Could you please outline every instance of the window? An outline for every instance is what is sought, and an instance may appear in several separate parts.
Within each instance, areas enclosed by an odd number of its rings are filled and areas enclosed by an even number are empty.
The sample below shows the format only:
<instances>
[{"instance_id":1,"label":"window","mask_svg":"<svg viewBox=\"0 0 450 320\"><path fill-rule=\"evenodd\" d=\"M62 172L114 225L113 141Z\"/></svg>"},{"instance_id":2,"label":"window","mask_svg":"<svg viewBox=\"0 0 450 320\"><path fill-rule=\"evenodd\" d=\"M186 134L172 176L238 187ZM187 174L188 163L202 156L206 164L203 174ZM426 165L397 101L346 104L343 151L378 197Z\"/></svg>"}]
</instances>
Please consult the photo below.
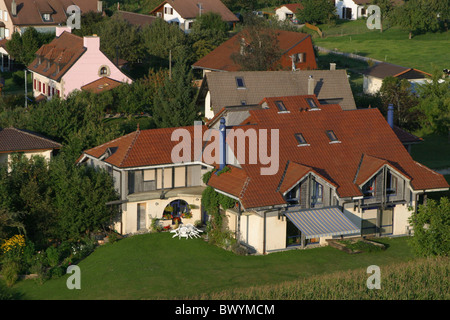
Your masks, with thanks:
<instances>
[{"instance_id":1,"label":"window","mask_svg":"<svg viewBox=\"0 0 450 320\"><path fill-rule=\"evenodd\" d=\"M171 7L165 7L164 9L164 13L166 14L173 15L173 8Z\"/></svg>"},{"instance_id":2,"label":"window","mask_svg":"<svg viewBox=\"0 0 450 320\"><path fill-rule=\"evenodd\" d=\"M236 82L238 90L239 89L243 89L247 88L245 86L244 79L241 77L236 77Z\"/></svg>"},{"instance_id":3,"label":"window","mask_svg":"<svg viewBox=\"0 0 450 320\"><path fill-rule=\"evenodd\" d=\"M297 185L288 192L285 197L288 204L293 204L291 205L299 204L300 202L300 187L301 186Z\"/></svg>"},{"instance_id":4,"label":"window","mask_svg":"<svg viewBox=\"0 0 450 320\"><path fill-rule=\"evenodd\" d=\"M301 63L305 62L305 53L297 53L299 54L295 54L294 57L296 63Z\"/></svg>"},{"instance_id":5,"label":"window","mask_svg":"<svg viewBox=\"0 0 450 320\"><path fill-rule=\"evenodd\" d=\"M367 197L371 197L375 196L376 181L376 177L373 177L363 186L362 191L364 196Z\"/></svg>"},{"instance_id":6,"label":"window","mask_svg":"<svg viewBox=\"0 0 450 320\"><path fill-rule=\"evenodd\" d=\"M329 130L327 131L326 132L326 133L331 143L332 142L337 142L338 140L334 132L335 131Z\"/></svg>"},{"instance_id":7,"label":"window","mask_svg":"<svg viewBox=\"0 0 450 320\"><path fill-rule=\"evenodd\" d=\"M397 193L398 178L393 175L389 172L387 175L387 179L386 184L387 194L393 195Z\"/></svg>"},{"instance_id":8,"label":"window","mask_svg":"<svg viewBox=\"0 0 450 320\"><path fill-rule=\"evenodd\" d=\"M47 22L50 21L51 21L51 15L47 13L43 14L42 17L43 21Z\"/></svg>"},{"instance_id":9,"label":"window","mask_svg":"<svg viewBox=\"0 0 450 320\"><path fill-rule=\"evenodd\" d=\"M275 105L277 106L279 112L282 112L287 111L287 110L283 102L284 101L275 101Z\"/></svg>"},{"instance_id":10,"label":"window","mask_svg":"<svg viewBox=\"0 0 450 320\"><path fill-rule=\"evenodd\" d=\"M105 76L108 75L108 71L107 67L101 67L99 73L101 76Z\"/></svg>"},{"instance_id":11,"label":"window","mask_svg":"<svg viewBox=\"0 0 450 320\"><path fill-rule=\"evenodd\" d=\"M313 189L312 188L311 207L313 207L314 209L315 206L323 203L323 185L322 185L316 181L313 181L312 185Z\"/></svg>"},{"instance_id":12,"label":"window","mask_svg":"<svg viewBox=\"0 0 450 320\"><path fill-rule=\"evenodd\" d=\"M247 100L242 100L241 103L242 106L245 106L247 104L246 101Z\"/></svg>"},{"instance_id":13,"label":"window","mask_svg":"<svg viewBox=\"0 0 450 320\"><path fill-rule=\"evenodd\" d=\"M296 133L295 136L299 145L307 145L307 143L305 139L301 133Z\"/></svg>"},{"instance_id":14,"label":"window","mask_svg":"<svg viewBox=\"0 0 450 320\"><path fill-rule=\"evenodd\" d=\"M309 98L306 99L306 100L311 109L318 109L318 107L314 100L315 99Z\"/></svg>"}]
</instances>

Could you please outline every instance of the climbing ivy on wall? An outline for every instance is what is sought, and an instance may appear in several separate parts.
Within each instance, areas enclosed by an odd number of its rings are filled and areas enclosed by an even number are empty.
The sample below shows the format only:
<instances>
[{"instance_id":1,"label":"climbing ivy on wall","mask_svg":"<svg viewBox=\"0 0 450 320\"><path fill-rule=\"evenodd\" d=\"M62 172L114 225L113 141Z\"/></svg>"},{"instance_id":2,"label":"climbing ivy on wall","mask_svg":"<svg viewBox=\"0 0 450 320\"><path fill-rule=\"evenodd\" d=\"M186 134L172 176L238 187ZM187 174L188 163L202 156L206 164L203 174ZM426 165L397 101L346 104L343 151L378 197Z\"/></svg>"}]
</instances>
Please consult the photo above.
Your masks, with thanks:
<instances>
[{"instance_id":1,"label":"climbing ivy on wall","mask_svg":"<svg viewBox=\"0 0 450 320\"><path fill-rule=\"evenodd\" d=\"M212 187L208 186L202 193L202 205L205 210L210 216L207 231L210 242L216 243L221 246L226 246L231 245L234 240L231 232L223 227L223 220L224 216L221 212L221 209L226 210L235 206L236 200L231 198L216 191ZM208 182L212 174L214 174L217 170L215 169L203 175L204 184ZM230 170L230 167L226 167L222 170L217 172L217 176Z\"/></svg>"}]
</instances>

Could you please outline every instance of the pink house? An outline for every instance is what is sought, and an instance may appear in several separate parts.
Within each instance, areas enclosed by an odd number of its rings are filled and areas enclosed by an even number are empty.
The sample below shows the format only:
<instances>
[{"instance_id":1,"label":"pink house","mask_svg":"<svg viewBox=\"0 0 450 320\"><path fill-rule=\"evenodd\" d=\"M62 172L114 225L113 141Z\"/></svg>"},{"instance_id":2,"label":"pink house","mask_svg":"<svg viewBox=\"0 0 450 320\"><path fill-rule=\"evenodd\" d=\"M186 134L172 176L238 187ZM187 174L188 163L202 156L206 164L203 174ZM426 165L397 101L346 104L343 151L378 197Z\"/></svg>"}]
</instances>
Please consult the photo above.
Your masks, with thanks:
<instances>
[{"instance_id":1,"label":"pink house","mask_svg":"<svg viewBox=\"0 0 450 320\"><path fill-rule=\"evenodd\" d=\"M125 75L100 49L100 39L97 35L81 37L75 35L71 33L71 29L67 27L56 27L56 38L48 44L42 46L36 53L36 59L27 67L33 76L33 94L37 100L50 99L54 96L65 98L75 90L80 90L83 86L105 77L124 83L131 83L132 79Z\"/></svg>"}]
</instances>

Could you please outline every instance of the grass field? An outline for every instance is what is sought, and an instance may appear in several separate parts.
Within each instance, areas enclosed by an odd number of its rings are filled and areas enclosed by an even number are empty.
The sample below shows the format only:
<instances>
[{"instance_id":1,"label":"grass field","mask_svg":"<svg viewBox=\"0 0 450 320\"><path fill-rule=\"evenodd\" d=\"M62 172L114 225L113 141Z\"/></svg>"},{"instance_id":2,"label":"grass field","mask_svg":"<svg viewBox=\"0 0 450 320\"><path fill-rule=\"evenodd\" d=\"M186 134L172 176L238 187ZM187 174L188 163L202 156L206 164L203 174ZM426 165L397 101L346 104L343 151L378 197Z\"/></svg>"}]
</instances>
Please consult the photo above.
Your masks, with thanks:
<instances>
[{"instance_id":1,"label":"grass field","mask_svg":"<svg viewBox=\"0 0 450 320\"><path fill-rule=\"evenodd\" d=\"M412 156L414 160L425 165L430 168L435 169L450 168L450 144L447 136L443 135L431 134L433 135L427 135L421 136L424 140L423 142L412 146L411 156Z\"/></svg>"},{"instance_id":2,"label":"grass field","mask_svg":"<svg viewBox=\"0 0 450 320\"><path fill-rule=\"evenodd\" d=\"M364 19L355 21L341 22L335 26L320 26L325 34L325 38L314 37L314 44L323 47L344 52L357 54L363 56L400 65L406 67L413 67L431 73L434 65L441 70L449 67L448 54L448 49L450 46L450 36L449 32L439 33L430 33L417 35L410 40L408 38L408 32L395 27L388 28L382 33L378 30L370 30L366 28Z\"/></svg>"},{"instance_id":3,"label":"grass field","mask_svg":"<svg viewBox=\"0 0 450 320\"><path fill-rule=\"evenodd\" d=\"M258 285L272 285L287 281L292 281L318 275L365 268L371 265L385 266L415 260L406 238L379 239L389 247L383 252L364 253L351 255L330 247L326 247L308 250L294 250L270 254L265 256L239 256L209 244L201 239L184 240L172 239L170 233L140 235L123 239L118 242L100 247L92 254L79 264L81 271L81 290L69 290L66 286L67 276L57 279L47 281L41 285L33 280L20 281L14 288L24 299L175 299L219 292L238 288L243 289Z\"/></svg>"},{"instance_id":4,"label":"grass field","mask_svg":"<svg viewBox=\"0 0 450 320\"><path fill-rule=\"evenodd\" d=\"M338 272L330 274L317 276L307 279L302 279L269 286L260 286L244 289L229 290L209 295L203 295L191 298L196 299L229 300L235 299L243 300L363 300L450 300L449 282L450 262L448 257L443 258L426 258L380 268L380 289L368 289L366 284L368 276L366 268L344 272Z\"/></svg>"}]
</instances>

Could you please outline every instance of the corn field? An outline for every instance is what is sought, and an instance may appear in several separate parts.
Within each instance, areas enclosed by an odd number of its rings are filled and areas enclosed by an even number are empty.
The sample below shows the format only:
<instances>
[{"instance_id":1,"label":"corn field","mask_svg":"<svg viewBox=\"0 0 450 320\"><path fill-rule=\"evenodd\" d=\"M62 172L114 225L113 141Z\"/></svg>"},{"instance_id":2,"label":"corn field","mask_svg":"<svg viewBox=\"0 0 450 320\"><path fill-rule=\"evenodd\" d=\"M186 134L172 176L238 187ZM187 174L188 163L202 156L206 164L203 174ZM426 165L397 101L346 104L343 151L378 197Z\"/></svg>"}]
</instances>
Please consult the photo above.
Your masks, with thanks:
<instances>
[{"instance_id":1,"label":"corn field","mask_svg":"<svg viewBox=\"0 0 450 320\"><path fill-rule=\"evenodd\" d=\"M275 285L270 285L225 291L219 293L205 294L192 299L236 300L446 300L450 299L449 281L450 261L448 257L441 257L437 258L429 258L417 259L410 262L380 267L381 278L381 289L367 289L367 279L372 275L367 273L367 269L362 269L312 277L307 279L300 279Z\"/></svg>"}]
</instances>

